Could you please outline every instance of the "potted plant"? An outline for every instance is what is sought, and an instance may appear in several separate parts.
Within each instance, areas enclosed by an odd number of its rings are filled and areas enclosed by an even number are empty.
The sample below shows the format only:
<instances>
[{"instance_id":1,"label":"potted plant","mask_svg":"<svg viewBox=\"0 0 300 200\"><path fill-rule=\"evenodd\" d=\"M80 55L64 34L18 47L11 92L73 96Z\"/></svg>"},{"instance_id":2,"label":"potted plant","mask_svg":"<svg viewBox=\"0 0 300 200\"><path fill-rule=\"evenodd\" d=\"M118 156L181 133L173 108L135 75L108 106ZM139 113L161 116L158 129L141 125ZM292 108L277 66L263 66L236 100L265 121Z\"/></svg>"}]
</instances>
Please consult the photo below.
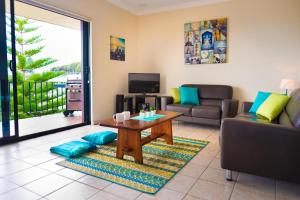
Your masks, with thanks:
<instances>
[{"instance_id":1,"label":"potted plant","mask_svg":"<svg viewBox=\"0 0 300 200\"><path fill-rule=\"evenodd\" d=\"M150 115L153 116L156 114L156 111L154 106L151 106L150 109Z\"/></svg>"},{"instance_id":2,"label":"potted plant","mask_svg":"<svg viewBox=\"0 0 300 200\"><path fill-rule=\"evenodd\" d=\"M142 109L141 108L139 115L140 117L144 118L145 116L145 111Z\"/></svg>"}]
</instances>

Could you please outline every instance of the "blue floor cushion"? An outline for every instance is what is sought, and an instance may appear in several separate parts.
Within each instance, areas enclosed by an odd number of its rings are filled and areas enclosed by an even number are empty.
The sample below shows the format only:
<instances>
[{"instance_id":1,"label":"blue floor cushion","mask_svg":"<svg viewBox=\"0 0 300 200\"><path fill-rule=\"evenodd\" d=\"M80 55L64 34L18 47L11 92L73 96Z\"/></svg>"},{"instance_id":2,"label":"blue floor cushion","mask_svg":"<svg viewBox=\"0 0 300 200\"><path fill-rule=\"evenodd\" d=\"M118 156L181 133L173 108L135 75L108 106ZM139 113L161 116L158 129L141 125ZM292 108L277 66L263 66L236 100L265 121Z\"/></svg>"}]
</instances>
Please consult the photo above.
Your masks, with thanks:
<instances>
[{"instance_id":1,"label":"blue floor cushion","mask_svg":"<svg viewBox=\"0 0 300 200\"><path fill-rule=\"evenodd\" d=\"M88 142L75 141L71 141L57 146L51 147L50 150L53 153L58 154L65 157L69 158L78 156L85 153L96 149L96 145Z\"/></svg>"},{"instance_id":2,"label":"blue floor cushion","mask_svg":"<svg viewBox=\"0 0 300 200\"><path fill-rule=\"evenodd\" d=\"M83 137L82 138L82 139L87 141L98 145L102 145L107 144L113 141L117 138L117 133L110 131L102 131L104 132L99 132L87 135Z\"/></svg>"}]
</instances>

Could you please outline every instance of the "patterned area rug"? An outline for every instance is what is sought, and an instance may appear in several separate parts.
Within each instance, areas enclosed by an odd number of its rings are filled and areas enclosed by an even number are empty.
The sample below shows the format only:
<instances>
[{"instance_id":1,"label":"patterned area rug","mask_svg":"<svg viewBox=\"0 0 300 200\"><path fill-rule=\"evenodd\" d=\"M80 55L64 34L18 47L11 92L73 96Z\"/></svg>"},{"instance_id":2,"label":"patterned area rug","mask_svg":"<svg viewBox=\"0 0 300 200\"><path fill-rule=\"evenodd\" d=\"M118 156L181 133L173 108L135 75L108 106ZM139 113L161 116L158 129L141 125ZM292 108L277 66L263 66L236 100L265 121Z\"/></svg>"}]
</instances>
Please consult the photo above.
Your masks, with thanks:
<instances>
[{"instance_id":1,"label":"patterned area rug","mask_svg":"<svg viewBox=\"0 0 300 200\"><path fill-rule=\"evenodd\" d=\"M115 158L116 146L116 142L106 145L100 146L95 152L91 152L77 158L68 159L57 164L59 165L97 177L146 193L155 194L201 150L209 143L209 142L178 137L173 137L174 145L167 145L163 139L158 139L144 146L143 147L143 165L133 162L133 158L130 156L125 156L123 160ZM143 134L144 136L148 134Z\"/></svg>"}]
</instances>

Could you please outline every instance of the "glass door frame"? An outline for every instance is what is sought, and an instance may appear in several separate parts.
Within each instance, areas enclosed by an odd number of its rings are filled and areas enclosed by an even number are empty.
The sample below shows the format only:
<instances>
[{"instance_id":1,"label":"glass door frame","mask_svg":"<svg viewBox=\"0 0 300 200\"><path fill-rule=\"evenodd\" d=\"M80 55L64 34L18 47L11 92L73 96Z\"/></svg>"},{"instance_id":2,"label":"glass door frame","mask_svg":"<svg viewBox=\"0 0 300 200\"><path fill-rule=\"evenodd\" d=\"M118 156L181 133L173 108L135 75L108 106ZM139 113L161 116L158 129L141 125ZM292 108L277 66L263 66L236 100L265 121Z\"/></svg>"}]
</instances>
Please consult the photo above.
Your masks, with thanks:
<instances>
[{"instance_id":1,"label":"glass door frame","mask_svg":"<svg viewBox=\"0 0 300 200\"><path fill-rule=\"evenodd\" d=\"M90 22L87 21L68 13L65 13L59 9L52 8L29 0L9 0L10 4L11 22L11 26L12 56L12 60L9 62L13 77L13 88L14 110L14 122L15 132L13 136L10 136L11 133L6 131L6 137L0 138L0 145L6 144L33 138L42 136L79 127L91 124L91 108L90 103L91 99L90 96L91 92L90 81ZM78 124L73 125L54 129L32 134L31 135L19 136L18 110L17 97L17 90L16 67L16 59L15 36L15 15L14 2L17 1L31 5L43 9L73 18L77 19L81 21L81 29L82 35L81 39L82 47L82 65L83 75L82 79L84 94L83 122ZM6 79L8 84L8 71L7 48L6 25L6 8L5 6L6 0L0 0L0 36L4 35L5 37L0 37L0 73L5 72L5 69L7 74ZM5 121L4 123L11 123L10 118L10 99L8 85L7 87L7 91L4 91L6 102L4 100L4 106L2 103L2 108L6 106L7 111L3 114ZM8 131L10 131L10 126L8 126ZM1 93L2 96L2 90Z\"/></svg>"},{"instance_id":2,"label":"glass door frame","mask_svg":"<svg viewBox=\"0 0 300 200\"><path fill-rule=\"evenodd\" d=\"M6 16L6 0L1 0L0 4L0 17L1 15L0 24L1 29L0 33L1 37L0 46L1 61L0 66L0 72L2 76L1 79L3 81L4 87L2 84L1 89L2 113L1 113L3 121L2 122L2 127L3 137L0 139L7 142L8 140L18 138L18 115L17 104L16 69L16 62L15 39L15 26L11 26L10 33L11 31L11 41L12 55L12 59L8 63L7 52L7 45ZM10 97L8 73L8 67L12 71L13 83L13 89L14 109L14 127L15 133L11 137L10 118ZM10 17L10 23L13 24L15 23L14 12L14 1L10 0L10 4L9 8L11 16Z\"/></svg>"}]
</instances>

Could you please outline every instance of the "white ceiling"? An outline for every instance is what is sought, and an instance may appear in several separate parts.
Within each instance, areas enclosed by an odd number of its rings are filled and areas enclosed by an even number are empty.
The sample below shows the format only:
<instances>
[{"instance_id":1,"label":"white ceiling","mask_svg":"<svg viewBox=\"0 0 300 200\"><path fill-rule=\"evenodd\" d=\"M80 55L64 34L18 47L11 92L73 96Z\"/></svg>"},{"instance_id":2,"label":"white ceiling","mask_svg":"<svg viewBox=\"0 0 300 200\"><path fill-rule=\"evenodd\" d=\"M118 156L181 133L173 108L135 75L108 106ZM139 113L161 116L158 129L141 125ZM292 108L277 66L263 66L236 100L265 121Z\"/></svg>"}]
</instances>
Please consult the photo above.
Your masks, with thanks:
<instances>
[{"instance_id":1,"label":"white ceiling","mask_svg":"<svg viewBox=\"0 0 300 200\"><path fill-rule=\"evenodd\" d=\"M205 5L223 2L226 1L231 1L229 0L105 0L117 6L134 14L138 15L142 15L159 12L174 10L183 8L187 8L197 6Z\"/></svg>"}]
</instances>

